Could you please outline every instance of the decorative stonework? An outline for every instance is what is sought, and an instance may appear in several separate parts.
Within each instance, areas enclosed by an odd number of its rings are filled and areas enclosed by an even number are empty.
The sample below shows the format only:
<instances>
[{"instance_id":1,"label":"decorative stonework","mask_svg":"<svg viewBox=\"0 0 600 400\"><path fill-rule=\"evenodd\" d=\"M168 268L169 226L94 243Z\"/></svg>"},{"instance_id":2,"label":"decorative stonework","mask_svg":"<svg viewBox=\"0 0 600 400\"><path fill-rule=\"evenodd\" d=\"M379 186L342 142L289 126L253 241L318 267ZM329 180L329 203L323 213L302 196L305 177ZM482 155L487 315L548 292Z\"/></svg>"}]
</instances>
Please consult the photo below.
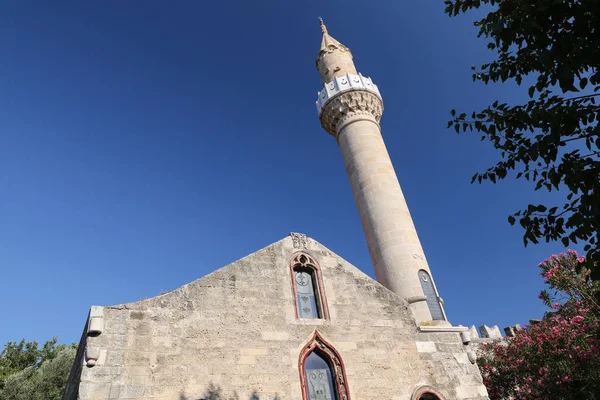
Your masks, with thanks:
<instances>
[{"instance_id":1,"label":"decorative stonework","mask_svg":"<svg viewBox=\"0 0 600 400\"><path fill-rule=\"evenodd\" d=\"M94 338L102 334L104 330L104 307L98 306L91 306L90 315L87 328L87 336ZM95 339L90 339L86 342L85 351L85 359L87 367L93 367L97 364L101 354L101 350L98 346L93 346L90 342Z\"/></svg>"},{"instance_id":2,"label":"decorative stonework","mask_svg":"<svg viewBox=\"0 0 600 400\"><path fill-rule=\"evenodd\" d=\"M87 332L89 336L95 336L99 335L103 332L104 328L104 311L103 307L97 306L92 306L91 308L90 315Z\"/></svg>"},{"instance_id":3,"label":"decorative stonework","mask_svg":"<svg viewBox=\"0 0 600 400\"><path fill-rule=\"evenodd\" d=\"M328 358L331 364L331 368L334 375L334 384L336 385L339 396L339 400L348 400L350 399L344 365L338 352L315 331L309 343L301 350L299 358L299 369L302 388L303 400L309 400L308 391L306 385L306 379L304 370L304 363L309 354L316 350L317 350L327 358Z\"/></svg>"},{"instance_id":4,"label":"decorative stonework","mask_svg":"<svg viewBox=\"0 0 600 400\"><path fill-rule=\"evenodd\" d=\"M95 346L91 346L88 344L85 349L85 354L86 366L89 367L94 367L98 361L100 357L101 349Z\"/></svg>"},{"instance_id":5,"label":"decorative stonework","mask_svg":"<svg viewBox=\"0 0 600 400\"><path fill-rule=\"evenodd\" d=\"M310 255L303 253L296 253L292 258L291 265L295 268L306 267L316 269L317 264Z\"/></svg>"},{"instance_id":6,"label":"decorative stonework","mask_svg":"<svg viewBox=\"0 0 600 400\"><path fill-rule=\"evenodd\" d=\"M353 90L351 91L343 92L330 99L324 106L321 112L320 118L322 126L328 133L336 137L338 133L337 129L340 123L347 119L360 115L364 115L374 119L376 123L380 121L383 111L383 103L381 97L375 93L364 90Z\"/></svg>"},{"instance_id":7,"label":"decorative stonework","mask_svg":"<svg viewBox=\"0 0 600 400\"><path fill-rule=\"evenodd\" d=\"M306 235L301 233L291 232L290 235L292 239L294 248L306 249L307 247L307 239Z\"/></svg>"},{"instance_id":8,"label":"decorative stonework","mask_svg":"<svg viewBox=\"0 0 600 400\"><path fill-rule=\"evenodd\" d=\"M322 111L323 106L331 99L342 92L354 90L362 90L374 93L376 95L381 99L381 95L377 86L373 82L371 78L365 77L360 74L356 75L348 73L348 74L336 77L330 82L324 85L323 89L318 94L318 98L316 102L317 110L320 116Z\"/></svg>"}]
</instances>

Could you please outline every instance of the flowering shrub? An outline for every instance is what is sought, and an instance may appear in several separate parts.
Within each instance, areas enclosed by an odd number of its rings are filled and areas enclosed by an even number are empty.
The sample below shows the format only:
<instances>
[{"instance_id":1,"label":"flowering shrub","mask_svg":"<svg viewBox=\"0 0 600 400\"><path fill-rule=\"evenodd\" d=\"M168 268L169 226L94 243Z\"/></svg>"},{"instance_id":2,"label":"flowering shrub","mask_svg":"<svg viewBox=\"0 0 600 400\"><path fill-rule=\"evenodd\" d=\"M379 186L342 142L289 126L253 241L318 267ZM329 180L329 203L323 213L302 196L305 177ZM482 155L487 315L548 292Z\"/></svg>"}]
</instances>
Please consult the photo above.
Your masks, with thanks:
<instances>
[{"instance_id":1,"label":"flowering shrub","mask_svg":"<svg viewBox=\"0 0 600 400\"><path fill-rule=\"evenodd\" d=\"M514 337L510 337L480 346L478 363L491 400L500 400L504 399L543 400L600 399L600 330L599 325L600 307L594 298L599 286L589 278L590 271L582 266L585 261L584 257L579 257L575 251L571 250L559 255L554 255L540 264L541 274L550 289L541 292L539 298L548 306L555 309L540 322L526 326L524 330L517 331Z\"/></svg>"}]
</instances>

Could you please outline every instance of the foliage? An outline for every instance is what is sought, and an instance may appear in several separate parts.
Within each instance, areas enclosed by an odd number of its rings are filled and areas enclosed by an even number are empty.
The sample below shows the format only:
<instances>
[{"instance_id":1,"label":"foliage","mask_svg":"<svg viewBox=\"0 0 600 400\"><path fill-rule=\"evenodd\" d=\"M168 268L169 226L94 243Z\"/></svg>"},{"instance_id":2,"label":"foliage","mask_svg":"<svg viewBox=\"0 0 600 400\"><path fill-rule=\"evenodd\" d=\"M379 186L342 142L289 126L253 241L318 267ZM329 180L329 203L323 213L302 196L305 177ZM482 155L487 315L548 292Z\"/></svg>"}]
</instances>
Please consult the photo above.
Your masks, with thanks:
<instances>
[{"instance_id":1,"label":"foliage","mask_svg":"<svg viewBox=\"0 0 600 400\"><path fill-rule=\"evenodd\" d=\"M39 348L38 343L21 340L21 342L8 342L0 354L0 398L4 400L58 400L62 398L63 391L67 381L70 370L75 358L76 345L57 344L57 338L52 338Z\"/></svg>"},{"instance_id":2,"label":"foliage","mask_svg":"<svg viewBox=\"0 0 600 400\"><path fill-rule=\"evenodd\" d=\"M23 370L28 367L41 364L41 356L37 342L27 342L23 339L20 343L12 342L8 342L0 354L0 389L3 383L9 375Z\"/></svg>"},{"instance_id":3,"label":"foliage","mask_svg":"<svg viewBox=\"0 0 600 400\"><path fill-rule=\"evenodd\" d=\"M482 7L489 13L475 23L479 30L478 37L487 38L487 46L496 56L494 60L476 67L472 65L473 80L485 83L513 80L519 85L526 84L529 101L511 105L497 100L485 109L471 114L451 112L453 118L448 124L458 132L477 131L499 151L502 159L484 172L475 174L471 181L497 181L505 178L511 170L516 172L516 178L534 182L536 191L543 188L549 191L566 188L567 193L563 204L554 205L532 204L510 216L509 223L514 224L517 218L524 229L524 243L537 243L541 239L548 241L561 241L565 246L582 240L590 267L600 262L600 125L600 106L596 104L600 89L600 0L446 0L446 13L453 17ZM600 279L600 270L592 269L593 279Z\"/></svg>"},{"instance_id":4,"label":"foliage","mask_svg":"<svg viewBox=\"0 0 600 400\"><path fill-rule=\"evenodd\" d=\"M575 251L569 250L568 252L553 256L539 265L549 289L541 292L539 297L547 305L555 309L542 321L528 326L523 330L517 331L514 337L482 345L478 362L491 400L514 398L525 400L546 399L564 400L585 399L591 400L600 399L600 349L599 306L594 295L599 290L598 283L591 280L589 270L581 266L585 261L584 257L579 257Z\"/></svg>"},{"instance_id":5,"label":"foliage","mask_svg":"<svg viewBox=\"0 0 600 400\"><path fill-rule=\"evenodd\" d=\"M540 293L539 297L547 307L557 308L559 303L562 303L561 310L571 312L575 311L569 308L572 304L578 304L582 303L590 309L590 316L595 317L600 317L600 303L594 298L594 294L600 291L600 282L592 281L590 277L591 271L584 266L586 258L578 256L577 252L573 250L569 250L559 255L554 255L538 265L542 270L541 274L545 283L549 285L550 291L544 290Z\"/></svg>"}]
</instances>

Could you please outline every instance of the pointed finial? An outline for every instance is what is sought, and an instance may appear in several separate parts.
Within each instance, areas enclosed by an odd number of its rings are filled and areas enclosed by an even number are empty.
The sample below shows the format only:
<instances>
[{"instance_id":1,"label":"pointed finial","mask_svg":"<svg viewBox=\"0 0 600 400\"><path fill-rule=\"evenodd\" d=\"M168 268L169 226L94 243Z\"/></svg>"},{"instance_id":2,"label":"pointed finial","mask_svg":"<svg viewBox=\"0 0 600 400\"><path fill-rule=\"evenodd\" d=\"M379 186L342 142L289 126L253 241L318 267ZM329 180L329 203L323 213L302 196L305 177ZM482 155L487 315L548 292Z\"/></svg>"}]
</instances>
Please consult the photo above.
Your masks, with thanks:
<instances>
[{"instance_id":1,"label":"pointed finial","mask_svg":"<svg viewBox=\"0 0 600 400\"><path fill-rule=\"evenodd\" d=\"M319 19L321 30L323 34L327 33L327 29L325 24L324 23L323 19L320 16Z\"/></svg>"}]
</instances>

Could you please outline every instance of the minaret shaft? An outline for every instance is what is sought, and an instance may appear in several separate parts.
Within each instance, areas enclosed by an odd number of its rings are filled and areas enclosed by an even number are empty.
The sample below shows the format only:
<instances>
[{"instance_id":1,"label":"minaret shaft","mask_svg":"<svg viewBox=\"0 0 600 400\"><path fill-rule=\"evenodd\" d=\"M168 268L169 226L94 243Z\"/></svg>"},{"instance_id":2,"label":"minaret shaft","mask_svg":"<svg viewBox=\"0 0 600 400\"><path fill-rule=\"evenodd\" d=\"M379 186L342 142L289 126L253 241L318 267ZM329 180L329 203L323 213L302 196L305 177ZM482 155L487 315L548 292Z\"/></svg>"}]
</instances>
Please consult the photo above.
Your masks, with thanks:
<instances>
[{"instance_id":1,"label":"minaret shaft","mask_svg":"<svg viewBox=\"0 0 600 400\"><path fill-rule=\"evenodd\" d=\"M379 122L383 112L383 102L378 88L371 79L357 73L349 49L329 35L325 26L321 21L323 36L318 56L316 61L324 86L319 93L316 104L323 129L337 138L344 160L377 278L380 283L408 301L417 322L428 324L434 319L436 324L447 324L444 312L411 216L382 136Z\"/></svg>"},{"instance_id":2,"label":"minaret shaft","mask_svg":"<svg viewBox=\"0 0 600 400\"><path fill-rule=\"evenodd\" d=\"M418 270L424 270L431 274L412 219L377 122L362 119L346 124L338 134L338 140L342 153L374 267L377 280L386 287L411 303L411 308L417 321L427 321L433 319L424 299L424 295L418 275Z\"/></svg>"}]
</instances>

